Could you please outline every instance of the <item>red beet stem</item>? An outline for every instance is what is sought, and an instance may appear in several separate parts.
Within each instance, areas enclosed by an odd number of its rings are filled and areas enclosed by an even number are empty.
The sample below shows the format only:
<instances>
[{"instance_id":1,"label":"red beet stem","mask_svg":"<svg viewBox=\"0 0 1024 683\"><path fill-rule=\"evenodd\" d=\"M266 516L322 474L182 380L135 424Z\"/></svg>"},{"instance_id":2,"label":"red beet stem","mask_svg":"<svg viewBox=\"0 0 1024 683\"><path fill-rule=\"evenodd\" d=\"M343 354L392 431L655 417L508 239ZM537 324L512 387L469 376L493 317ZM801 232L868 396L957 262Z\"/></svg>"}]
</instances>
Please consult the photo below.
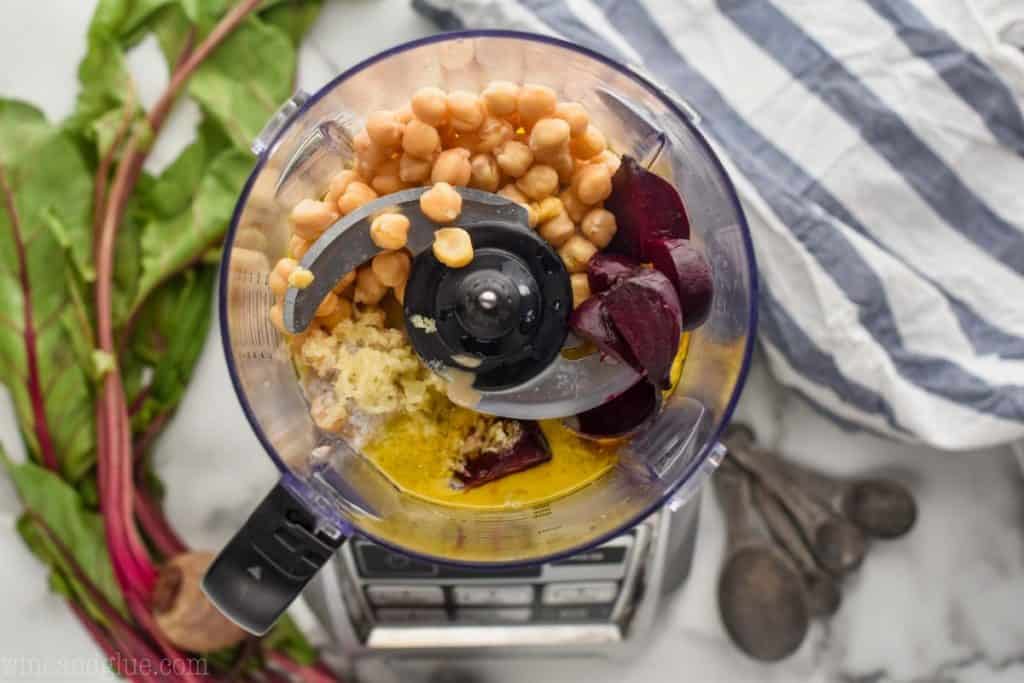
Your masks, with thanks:
<instances>
[{"instance_id":1,"label":"red beet stem","mask_svg":"<svg viewBox=\"0 0 1024 683\"><path fill-rule=\"evenodd\" d=\"M187 552L188 548L171 526L158 503L145 491L140 486L136 486L134 492L134 511L143 531L154 546L166 560L182 553Z\"/></svg>"},{"instance_id":2,"label":"red beet stem","mask_svg":"<svg viewBox=\"0 0 1024 683\"><path fill-rule=\"evenodd\" d=\"M5 168L0 163L0 189L2 189L4 204L11 223L19 274L19 280L22 297L23 313L23 344L25 348L27 365L26 385L33 415L33 426L41 460L45 467L55 472L59 471L59 465L45 410L38 360L37 345L32 306L32 291L28 268L26 251L22 233L21 224L12 189L8 183Z\"/></svg>"}]
</instances>

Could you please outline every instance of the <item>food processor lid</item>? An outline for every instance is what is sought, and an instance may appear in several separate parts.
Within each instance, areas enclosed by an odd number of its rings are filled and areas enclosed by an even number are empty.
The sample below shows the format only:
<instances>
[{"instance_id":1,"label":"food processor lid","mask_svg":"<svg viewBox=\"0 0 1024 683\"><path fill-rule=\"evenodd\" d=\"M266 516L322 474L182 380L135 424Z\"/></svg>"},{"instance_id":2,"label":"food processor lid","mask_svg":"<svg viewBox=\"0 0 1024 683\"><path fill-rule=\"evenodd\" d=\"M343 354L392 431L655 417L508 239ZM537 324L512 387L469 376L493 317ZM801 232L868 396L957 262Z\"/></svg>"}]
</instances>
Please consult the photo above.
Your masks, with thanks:
<instances>
[{"instance_id":1,"label":"food processor lid","mask_svg":"<svg viewBox=\"0 0 1024 683\"><path fill-rule=\"evenodd\" d=\"M284 299L284 325L295 334L310 326L321 300L348 274L384 251L370 239L370 222L384 212L400 212L411 222L406 247L415 258L406 289L404 308L407 335L423 362L449 382L449 398L455 403L486 414L519 419L567 418L595 407L629 388L640 378L634 369L594 352L578 356L562 352L582 345L567 329L573 305L568 273L559 255L529 227L526 208L497 194L461 187L455 188L464 201L457 225L471 233L475 257L467 267L455 269L442 265L431 251L437 225L422 212L419 201L427 186L386 195L337 220L309 249L299 264L315 276L308 288L289 288Z\"/></svg>"}]
</instances>

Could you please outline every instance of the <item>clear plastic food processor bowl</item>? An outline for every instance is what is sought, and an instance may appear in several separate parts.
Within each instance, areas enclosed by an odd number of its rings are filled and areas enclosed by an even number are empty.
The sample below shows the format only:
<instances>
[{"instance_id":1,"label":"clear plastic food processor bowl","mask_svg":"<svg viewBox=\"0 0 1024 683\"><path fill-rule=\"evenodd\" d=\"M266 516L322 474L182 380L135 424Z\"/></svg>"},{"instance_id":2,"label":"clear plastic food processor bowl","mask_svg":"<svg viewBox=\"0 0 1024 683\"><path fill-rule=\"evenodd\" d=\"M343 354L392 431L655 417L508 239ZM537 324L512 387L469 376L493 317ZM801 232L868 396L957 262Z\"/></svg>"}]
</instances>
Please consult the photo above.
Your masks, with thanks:
<instances>
[{"instance_id":1,"label":"clear plastic food processor bowl","mask_svg":"<svg viewBox=\"0 0 1024 683\"><path fill-rule=\"evenodd\" d=\"M704 482L722 455L715 442L729 418L747 373L755 323L756 277L750 238L734 189L701 130L698 115L682 101L638 71L572 44L539 35L490 31L439 35L399 46L357 64L311 96L299 94L284 107L254 146L259 161L239 200L227 240L220 290L221 326L229 370L245 414L283 479L214 564L205 590L223 610L252 631L262 631L347 535L358 534L407 554L441 562L491 566L547 561L604 541L637 523L668 501L685 502ZM480 91L492 80L541 83L556 89L560 100L581 101L616 152L635 155L674 183L684 200L696 242L713 266L714 304L708 321L692 334L680 384L667 404L678 426L652 450L642 433L623 449L619 464L599 480L560 499L533 506L486 512L443 506L401 492L365 458L313 424L285 342L267 316L274 299L267 283L269 270L286 252L289 235L287 216L297 201L324 193L329 179L352 158L351 139L371 111L400 108L420 86ZM408 458L418 458L416 443L409 443Z\"/></svg>"}]
</instances>

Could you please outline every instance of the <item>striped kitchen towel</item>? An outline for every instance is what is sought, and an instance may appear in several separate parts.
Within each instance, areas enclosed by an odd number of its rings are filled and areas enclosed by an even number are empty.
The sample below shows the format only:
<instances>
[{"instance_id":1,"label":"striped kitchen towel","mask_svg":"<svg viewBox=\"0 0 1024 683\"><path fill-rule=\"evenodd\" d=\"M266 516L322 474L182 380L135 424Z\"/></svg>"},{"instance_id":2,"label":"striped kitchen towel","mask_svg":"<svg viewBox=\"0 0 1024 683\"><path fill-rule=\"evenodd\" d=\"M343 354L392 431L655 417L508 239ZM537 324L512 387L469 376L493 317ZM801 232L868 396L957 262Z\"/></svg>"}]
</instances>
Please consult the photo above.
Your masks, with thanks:
<instances>
[{"instance_id":1,"label":"striped kitchen towel","mask_svg":"<svg viewBox=\"0 0 1024 683\"><path fill-rule=\"evenodd\" d=\"M946 449L970 449L1024 438L1024 53L1010 43L1024 35L1024 3L1020 0L437 0L414 0L414 6L446 28L512 28L557 35L648 71L694 106L735 181L752 229L762 281L759 337L776 376L836 418L902 439L917 440Z\"/></svg>"}]
</instances>

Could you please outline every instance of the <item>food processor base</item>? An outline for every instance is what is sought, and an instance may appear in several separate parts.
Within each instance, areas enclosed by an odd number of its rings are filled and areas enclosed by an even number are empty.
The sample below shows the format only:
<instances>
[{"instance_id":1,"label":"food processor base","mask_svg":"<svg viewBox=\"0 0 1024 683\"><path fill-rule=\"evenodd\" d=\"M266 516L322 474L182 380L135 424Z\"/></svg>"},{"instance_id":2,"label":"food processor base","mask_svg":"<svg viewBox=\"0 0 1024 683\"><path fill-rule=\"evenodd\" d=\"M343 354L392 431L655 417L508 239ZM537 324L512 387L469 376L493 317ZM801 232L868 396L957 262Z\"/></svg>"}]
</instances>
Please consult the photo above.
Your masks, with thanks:
<instances>
[{"instance_id":1,"label":"food processor base","mask_svg":"<svg viewBox=\"0 0 1024 683\"><path fill-rule=\"evenodd\" d=\"M699 494L674 510L671 503L626 533L605 544L556 562L536 566L475 570L437 565L399 554L367 541L356 540L343 547L309 586L304 596L328 636L327 655L353 666L364 660L383 657L427 663L436 658L464 657L577 656L628 657L642 643L671 594L679 589L689 574L696 536L700 502Z\"/></svg>"}]
</instances>

